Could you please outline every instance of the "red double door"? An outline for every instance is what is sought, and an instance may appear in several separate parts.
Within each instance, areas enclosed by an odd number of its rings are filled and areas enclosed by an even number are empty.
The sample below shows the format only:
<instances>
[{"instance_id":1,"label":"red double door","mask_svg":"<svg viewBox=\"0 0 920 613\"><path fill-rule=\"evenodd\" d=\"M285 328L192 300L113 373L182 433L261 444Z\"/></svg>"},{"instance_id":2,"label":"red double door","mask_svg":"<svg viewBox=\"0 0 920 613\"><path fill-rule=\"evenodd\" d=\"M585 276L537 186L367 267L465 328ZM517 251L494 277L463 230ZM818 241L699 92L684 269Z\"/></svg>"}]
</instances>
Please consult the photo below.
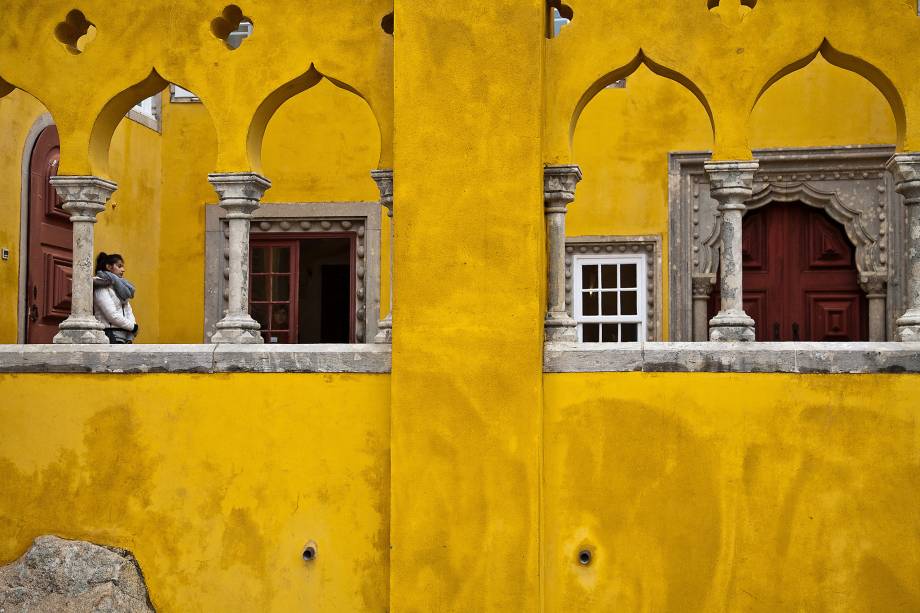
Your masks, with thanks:
<instances>
[{"instance_id":1,"label":"red double door","mask_svg":"<svg viewBox=\"0 0 920 613\"><path fill-rule=\"evenodd\" d=\"M756 321L756 340L761 341L867 341L868 329L868 310L865 296L858 284L858 273L855 264L855 250L848 239L843 228L822 211L800 203L778 203L746 213L743 223L743 302L745 311ZM717 312L719 303L717 292L710 304L710 316Z\"/></svg>"}]
</instances>

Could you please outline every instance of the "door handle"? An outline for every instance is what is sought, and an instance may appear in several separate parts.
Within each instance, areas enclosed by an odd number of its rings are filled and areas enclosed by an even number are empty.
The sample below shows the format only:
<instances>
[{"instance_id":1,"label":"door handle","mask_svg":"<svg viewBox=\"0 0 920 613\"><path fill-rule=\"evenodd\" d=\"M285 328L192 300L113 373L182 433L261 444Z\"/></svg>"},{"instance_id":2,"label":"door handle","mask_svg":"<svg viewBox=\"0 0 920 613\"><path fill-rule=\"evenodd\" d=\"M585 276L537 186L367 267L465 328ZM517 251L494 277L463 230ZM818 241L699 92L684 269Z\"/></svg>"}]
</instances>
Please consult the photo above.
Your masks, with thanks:
<instances>
[{"instance_id":1,"label":"door handle","mask_svg":"<svg viewBox=\"0 0 920 613\"><path fill-rule=\"evenodd\" d=\"M773 340L775 341L779 341L780 339L780 326L778 322L774 322L773 325Z\"/></svg>"},{"instance_id":2,"label":"door handle","mask_svg":"<svg viewBox=\"0 0 920 613\"><path fill-rule=\"evenodd\" d=\"M33 303L29 309L29 318L31 322L36 322L38 319L38 309L37 305Z\"/></svg>"},{"instance_id":3,"label":"door handle","mask_svg":"<svg viewBox=\"0 0 920 613\"><path fill-rule=\"evenodd\" d=\"M797 322L793 322L792 327L793 337L793 341L800 341L799 329L799 325Z\"/></svg>"}]
</instances>

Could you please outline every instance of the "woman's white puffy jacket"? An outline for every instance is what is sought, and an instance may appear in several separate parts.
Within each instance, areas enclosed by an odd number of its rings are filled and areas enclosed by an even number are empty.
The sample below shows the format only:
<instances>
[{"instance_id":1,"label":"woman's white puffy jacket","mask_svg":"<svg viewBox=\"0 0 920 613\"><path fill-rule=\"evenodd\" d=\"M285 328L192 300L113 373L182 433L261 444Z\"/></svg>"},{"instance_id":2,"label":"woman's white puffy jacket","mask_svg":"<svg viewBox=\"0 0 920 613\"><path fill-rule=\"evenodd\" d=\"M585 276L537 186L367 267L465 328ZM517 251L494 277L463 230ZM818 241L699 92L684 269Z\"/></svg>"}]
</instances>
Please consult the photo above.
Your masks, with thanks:
<instances>
[{"instance_id":1,"label":"woman's white puffy jacket","mask_svg":"<svg viewBox=\"0 0 920 613\"><path fill-rule=\"evenodd\" d=\"M118 328L131 332L134 328L136 322L130 302L121 302L113 288L112 286L94 289L94 313L97 319L107 328Z\"/></svg>"}]
</instances>

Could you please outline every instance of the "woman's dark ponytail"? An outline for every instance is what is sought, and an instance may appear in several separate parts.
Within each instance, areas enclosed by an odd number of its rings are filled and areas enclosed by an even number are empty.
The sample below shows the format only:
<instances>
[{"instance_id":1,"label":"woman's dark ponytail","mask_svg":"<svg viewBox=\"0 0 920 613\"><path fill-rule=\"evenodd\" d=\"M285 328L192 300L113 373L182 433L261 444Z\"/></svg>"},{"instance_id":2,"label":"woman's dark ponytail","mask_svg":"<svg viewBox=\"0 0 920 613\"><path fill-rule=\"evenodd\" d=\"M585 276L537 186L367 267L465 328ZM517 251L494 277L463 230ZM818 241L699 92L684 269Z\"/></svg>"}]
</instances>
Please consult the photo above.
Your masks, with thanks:
<instances>
[{"instance_id":1,"label":"woman's dark ponytail","mask_svg":"<svg viewBox=\"0 0 920 613\"><path fill-rule=\"evenodd\" d=\"M97 257L96 262L95 272L105 271L107 270L107 266L116 264L118 262L124 262L123 257L119 254L107 254L104 252L100 252Z\"/></svg>"}]
</instances>

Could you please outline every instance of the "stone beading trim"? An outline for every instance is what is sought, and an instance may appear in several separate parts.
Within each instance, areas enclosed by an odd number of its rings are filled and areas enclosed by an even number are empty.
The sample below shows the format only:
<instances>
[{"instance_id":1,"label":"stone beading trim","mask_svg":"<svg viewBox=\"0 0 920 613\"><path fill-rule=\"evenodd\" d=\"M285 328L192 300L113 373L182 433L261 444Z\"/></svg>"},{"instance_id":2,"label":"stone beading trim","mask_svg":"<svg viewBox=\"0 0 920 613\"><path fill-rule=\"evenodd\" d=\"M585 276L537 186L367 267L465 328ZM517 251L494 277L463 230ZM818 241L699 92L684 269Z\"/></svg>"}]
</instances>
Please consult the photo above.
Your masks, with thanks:
<instances>
[{"instance_id":1,"label":"stone beading trim","mask_svg":"<svg viewBox=\"0 0 920 613\"><path fill-rule=\"evenodd\" d=\"M622 344L615 347L589 344L557 343L547 344L544 349L544 373L635 372L694 372L823 374L920 373L920 346L895 342L877 343L771 343L636 343Z\"/></svg>"},{"instance_id":2,"label":"stone beading trim","mask_svg":"<svg viewBox=\"0 0 920 613\"><path fill-rule=\"evenodd\" d=\"M355 336L358 343L373 339L377 331L380 283L380 236L381 216L379 203L373 202L334 202L330 203L265 203L252 216L251 235L267 232L355 232L357 236L356 245L356 289L355 312L356 317ZM205 297L205 338L209 338L216 322L227 307L228 241L228 226L222 210L215 206L207 206L206 212L205 256L206 260Z\"/></svg>"},{"instance_id":3,"label":"stone beading trim","mask_svg":"<svg viewBox=\"0 0 920 613\"><path fill-rule=\"evenodd\" d=\"M203 344L199 345L99 345L78 347L59 345L0 345L0 373L100 373L123 374L173 373L223 373L246 372L269 373L390 373L390 346L371 344L259 345Z\"/></svg>"},{"instance_id":4,"label":"stone beading trim","mask_svg":"<svg viewBox=\"0 0 920 613\"><path fill-rule=\"evenodd\" d=\"M646 336L648 340L659 340L662 320L660 307L662 298L661 277L662 260L660 235L641 235L627 236L598 235L566 237L565 272L566 309L569 315L574 318L573 305L573 258L579 255L644 255L646 262L646 303L647 307Z\"/></svg>"},{"instance_id":5,"label":"stone beading trim","mask_svg":"<svg viewBox=\"0 0 920 613\"><path fill-rule=\"evenodd\" d=\"M872 146L755 150L754 155L761 163L754 179L754 195L746 204L751 209L773 202L799 200L825 211L844 226L850 240L857 249L857 265L861 278L883 276L887 281L886 300L876 299L874 306L876 313L881 310L884 321L876 323L875 341L895 337L895 320L907 308L905 291L906 279L904 257L889 257L888 253L905 254L906 226L893 180L885 168L894 151L894 146ZM693 336L693 319L691 306L693 277L714 274L718 266L720 229L715 200L709 194L708 178L702 166L709 156L705 151L670 154L669 187L669 333L671 339L680 341L705 340Z\"/></svg>"}]
</instances>

